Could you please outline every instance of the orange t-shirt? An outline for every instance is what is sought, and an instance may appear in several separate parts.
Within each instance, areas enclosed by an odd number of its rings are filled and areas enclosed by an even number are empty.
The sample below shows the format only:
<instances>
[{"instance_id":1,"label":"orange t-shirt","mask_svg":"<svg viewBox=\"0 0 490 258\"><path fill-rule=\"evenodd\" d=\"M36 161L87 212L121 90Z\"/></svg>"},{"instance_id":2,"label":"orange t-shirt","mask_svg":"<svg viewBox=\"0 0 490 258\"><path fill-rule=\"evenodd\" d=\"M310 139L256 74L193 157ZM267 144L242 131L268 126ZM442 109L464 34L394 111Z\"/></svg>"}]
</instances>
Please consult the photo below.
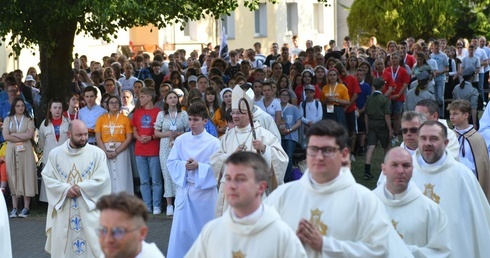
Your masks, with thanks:
<instances>
[{"instance_id":1,"label":"orange t-shirt","mask_svg":"<svg viewBox=\"0 0 490 258\"><path fill-rule=\"evenodd\" d=\"M95 128L95 132L101 132L101 138L104 143L107 143L111 141L118 142L123 142L126 138L126 133L133 133L133 127L131 126L131 122L128 117L122 114L116 116L109 114L104 114L98 118ZM111 127L114 129L111 135Z\"/></svg>"},{"instance_id":2,"label":"orange t-shirt","mask_svg":"<svg viewBox=\"0 0 490 258\"><path fill-rule=\"evenodd\" d=\"M335 85L328 85L330 84L325 85L322 89L322 96L321 100L324 101L328 95L332 94L333 95L340 100L345 100L349 101L350 100L347 87L344 84L338 83ZM329 105L339 105L341 104L337 103L331 102L333 103L326 103Z\"/></svg>"}]
</instances>

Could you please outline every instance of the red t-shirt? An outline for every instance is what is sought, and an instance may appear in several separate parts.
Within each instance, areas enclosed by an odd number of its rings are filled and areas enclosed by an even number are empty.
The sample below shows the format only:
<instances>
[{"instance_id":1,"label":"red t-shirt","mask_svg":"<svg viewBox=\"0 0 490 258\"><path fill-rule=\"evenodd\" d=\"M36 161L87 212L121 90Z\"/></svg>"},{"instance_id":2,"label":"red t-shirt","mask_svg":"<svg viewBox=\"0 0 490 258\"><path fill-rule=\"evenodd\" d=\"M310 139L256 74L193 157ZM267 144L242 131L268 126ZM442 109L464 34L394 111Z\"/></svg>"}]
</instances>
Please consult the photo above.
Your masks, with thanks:
<instances>
[{"instance_id":1,"label":"red t-shirt","mask_svg":"<svg viewBox=\"0 0 490 258\"><path fill-rule=\"evenodd\" d=\"M51 121L51 122L53 125L55 133L56 140L59 141L60 133L60 126L62 122L62 118L56 119L52 118Z\"/></svg>"},{"instance_id":2,"label":"red t-shirt","mask_svg":"<svg viewBox=\"0 0 490 258\"><path fill-rule=\"evenodd\" d=\"M348 75L345 77L340 76L340 78L345 86L347 87L349 96L349 99L353 99L352 98L355 93L359 94L361 92L358 80L353 76L352 75ZM356 109L356 101L355 101L344 111L347 113L354 112Z\"/></svg>"},{"instance_id":3,"label":"red t-shirt","mask_svg":"<svg viewBox=\"0 0 490 258\"><path fill-rule=\"evenodd\" d=\"M390 77L394 80L395 84L395 88L393 92L392 91L391 96L399 94L399 98L393 100L399 102L404 102L405 100L405 96L404 92L400 92L403 87L403 84L407 84L407 86L410 82L410 77L407 71L402 67L398 66L398 68L394 70L390 67L389 67L385 69L383 74L383 78Z\"/></svg>"},{"instance_id":4,"label":"red t-shirt","mask_svg":"<svg viewBox=\"0 0 490 258\"><path fill-rule=\"evenodd\" d=\"M148 110L143 108L139 108L134 112L132 117L131 124L140 136L150 136L154 135L154 125L156 121L158 113L160 112L160 109L156 107ZM144 144L137 140L135 146L135 156L159 156L160 143L160 139L156 138Z\"/></svg>"},{"instance_id":5,"label":"red t-shirt","mask_svg":"<svg viewBox=\"0 0 490 258\"><path fill-rule=\"evenodd\" d=\"M411 55L410 54L406 54L404 58L404 62L411 70L416 62L416 59Z\"/></svg>"}]
</instances>

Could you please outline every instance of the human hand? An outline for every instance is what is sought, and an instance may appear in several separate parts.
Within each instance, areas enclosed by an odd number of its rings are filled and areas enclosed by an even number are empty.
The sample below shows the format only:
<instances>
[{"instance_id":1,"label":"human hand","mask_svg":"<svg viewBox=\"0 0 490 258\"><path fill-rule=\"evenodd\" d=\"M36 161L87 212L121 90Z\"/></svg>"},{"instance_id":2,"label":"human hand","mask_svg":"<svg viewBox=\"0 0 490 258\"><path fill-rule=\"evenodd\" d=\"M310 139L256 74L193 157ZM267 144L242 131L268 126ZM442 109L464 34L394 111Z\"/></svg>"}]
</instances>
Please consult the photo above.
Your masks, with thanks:
<instances>
[{"instance_id":1,"label":"human hand","mask_svg":"<svg viewBox=\"0 0 490 258\"><path fill-rule=\"evenodd\" d=\"M252 143L253 148L260 151L265 151L266 146L265 145L262 141L258 140L253 140Z\"/></svg>"},{"instance_id":2,"label":"human hand","mask_svg":"<svg viewBox=\"0 0 490 258\"><path fill-rule=\"evenodd\" d=\"M194 160L192 158L188 160L186 164L186 166L185 164L187 170L194 170L198 168L198 162Z\"/></svg>"},{"instance_id":3,"label":"human hand","mask_svg":"<svg viewBox=\"0 0 490 258\"><path fill-rule=\"evenodd\" d=\"M320 252L322 248L323 241L323 237L317 228L312 225L308 220L302 219L300 220L296 233L301 242L307 244L314 250L318 252Z\"/></svg>"}]
</instances>

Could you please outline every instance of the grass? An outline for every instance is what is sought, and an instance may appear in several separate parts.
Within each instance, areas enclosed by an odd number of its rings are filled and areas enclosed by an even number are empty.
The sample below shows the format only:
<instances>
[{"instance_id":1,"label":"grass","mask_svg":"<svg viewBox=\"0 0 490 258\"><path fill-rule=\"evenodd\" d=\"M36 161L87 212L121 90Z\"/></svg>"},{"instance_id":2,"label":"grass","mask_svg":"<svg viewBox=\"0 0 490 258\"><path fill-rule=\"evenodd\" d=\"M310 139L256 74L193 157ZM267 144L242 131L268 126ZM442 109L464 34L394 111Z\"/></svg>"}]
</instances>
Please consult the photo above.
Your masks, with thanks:
<instances>
[{"instance_id":1,"label":"grass","mask_svg":"<svg viewBox=\"0 0 490 258\"><path fill-rule=\"evenodd\" d=\"M363 185L368 188L372 190L376 187L376 183L379 177L381 170L381 164L384 158L384 152L383 147L377 146L374 151L372 158L371 165L371 172L375 178L367 180L363 179L364 172L365 156L355 156L356 160L355 162L351 162L351 171L356 180L356 182Z\"/></svg>"}]
</instances>

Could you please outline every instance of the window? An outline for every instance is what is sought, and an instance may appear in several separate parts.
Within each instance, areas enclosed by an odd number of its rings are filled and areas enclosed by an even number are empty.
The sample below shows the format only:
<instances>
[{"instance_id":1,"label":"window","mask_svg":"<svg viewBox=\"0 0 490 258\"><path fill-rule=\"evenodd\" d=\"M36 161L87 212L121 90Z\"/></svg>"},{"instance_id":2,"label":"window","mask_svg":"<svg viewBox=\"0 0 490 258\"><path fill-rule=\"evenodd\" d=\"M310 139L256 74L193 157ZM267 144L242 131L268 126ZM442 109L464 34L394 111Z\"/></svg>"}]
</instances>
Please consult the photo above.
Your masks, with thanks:
<instances>
[{"instance_id":1,"label":"window","mask_svg":"<svg viewBox=\"0 0 490 258\"><path fill-rule=\"evenodd\" d=\"M315 3L317 4L313 4L313 12L314 10L313 17L313 26L314 30L318 33L324 33L324 19L323 17L324 5L320 3Z\"/></svg>"},{"instance_id":2,"label":"window","mask_svg":"<svg viewBox=\"0 0 490 258\"><path fill-rule=\"evenodd\" d=\"M235 37L235 11L231 12L229 16L223 16L222 19L222 26L225 28L228 40L229 39L234 39Z\"/></svg>"},{"instance_id":3,"label":"window","mask_svg":"<svg viewBox=\"0 0 490 258\"><path fill-rule=\"evenodd\" d=\"M260 3L258 9L254 11L255 31L255 37L266 37L267 35L267 8L266 3Z\"/></svg>"},{"instance_id":4,"label":"window","mask_svg":"<svg viewBox=\"0 0 490 258\"><path fill-rule=\"evenodd\" d=\"M298 12L297 3L288 3L286 4L287 8L287 32L292 35L294 35L298 34Z\"/></svg>"}]
</instances>

